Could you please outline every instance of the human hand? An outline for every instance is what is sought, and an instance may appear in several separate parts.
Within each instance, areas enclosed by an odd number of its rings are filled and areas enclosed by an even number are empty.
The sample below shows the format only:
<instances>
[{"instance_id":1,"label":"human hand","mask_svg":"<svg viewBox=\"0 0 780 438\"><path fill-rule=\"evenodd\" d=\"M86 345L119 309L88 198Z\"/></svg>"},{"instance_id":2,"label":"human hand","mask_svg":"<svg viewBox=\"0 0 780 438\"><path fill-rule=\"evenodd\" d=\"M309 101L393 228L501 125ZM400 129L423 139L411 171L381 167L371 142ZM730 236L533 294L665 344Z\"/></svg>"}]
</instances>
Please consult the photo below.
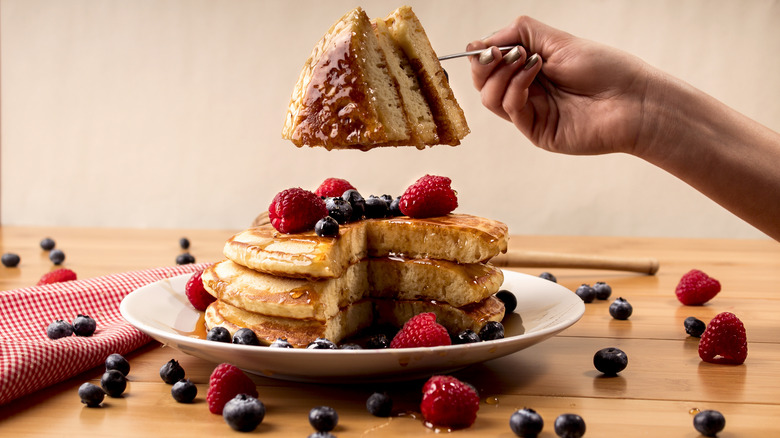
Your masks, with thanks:
<instances>
[{"instance_id":1,"label":"human hand","mask_svg":"<svg viewBox=\"0 0 780 438\"><path fill-rule=\"evenodd\" d=\"M468 45L467 50L477 50L492 47L492 62L483 65L478 56L471 56L472 77L475 88L480 91L483 105L496 114L511 122L537 146L551 151L579 155L618 152L632 153L645 136L643 127L644 101L651 75L650 68L643 61L619 50L568 34L528 17L519 17L508 26L481 41L475 41ZM496 46L521 45L519 59L509 65ZM540 57L535 64L528 53L536 54Z\"/></svg>"}]
</instances>

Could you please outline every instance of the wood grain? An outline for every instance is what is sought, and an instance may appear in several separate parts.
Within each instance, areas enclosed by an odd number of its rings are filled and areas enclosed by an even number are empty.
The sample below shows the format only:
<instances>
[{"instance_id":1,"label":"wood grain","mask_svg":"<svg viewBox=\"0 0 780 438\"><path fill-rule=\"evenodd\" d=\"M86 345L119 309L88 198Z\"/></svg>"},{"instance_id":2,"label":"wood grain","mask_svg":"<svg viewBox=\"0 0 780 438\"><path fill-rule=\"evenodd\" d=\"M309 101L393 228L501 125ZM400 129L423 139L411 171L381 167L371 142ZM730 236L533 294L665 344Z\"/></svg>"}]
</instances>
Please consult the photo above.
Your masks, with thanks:
<instances>
[{"instance_id":1,"label":"wood grain","mask_svg":"<svg viewBox=\"0 0 780 438\"><path fill-rule=\"evenodd\" d=\"M469 429L455 432L459 436L514 436L508 426L509 417L517 408L532 407L542 415L546 424L540 438L554 438L553 425L556 416L568 412L580 414L587 423L587 436L598 437L698 437L691 423L696 410L718 409L728 420L720 438L779 436L780 427L775 419L780 415L780 319L780 244L766 240L737 240L543 236L511 236L510 249L565 254L591 254L598 257L656 259L661 267L655 275L585 267L529 266L511 269L535 276L545 269L555 274L559 283L571 290L584 283L606 282L614 288L611 299L586 304L586 313L578 323L560 335L518 353L461 370L454 374L478 388L482 402L476 423ZM5 405L0 412L0 436L48 437L64 434L98 436L221 436L234 434L220 416L209 414L205 401L208 378L215 365L153 342L127 356L131 363L130 384L123 398L107 399L102 408L87 409L78 401L77 388L83 381L97 381L103 370L96 369ZM81 278L172 264L179 253L178 239L185 235L193 242L190 250L198 261L220 261L222 244L234 232L225 230L139 230L0 227L0 251L18 253L23 257L19 268L0 268L0 289L28 286L53 267L37 244L41 238L50 235L67 254L65 266L75 270ZM433 431L423 425L418 411L422 381L358 385L299 384L252 375L267 410L266 418L254 433L269 436L308 436L313 430L307 420L308 409L325 403L337 409L340 421L333 433L339 437L429 436ZM749 343L748 361L738 367L703 363L697 355L697 339L686 336L681 323L686 316L696 316L706 321L721 311L732 311L745 322ZM701 269L720 280L724 290L705 306L681 306L673 293L681 275L693 268ZM179 360L190 378L198 385L199 393L194 404L177 404L158 375L160 366L172 358ZM618 377L604 378L592 366L592 356L597 350L611 345L625 350L630 364ZM396 415L386 419L373 417L365 411L365 398L376 390L388 391L395 401ZM619 295L631 301L635 311L628 321L616 321L608 315L608 304Z\"/></svg>"}]
</instances>

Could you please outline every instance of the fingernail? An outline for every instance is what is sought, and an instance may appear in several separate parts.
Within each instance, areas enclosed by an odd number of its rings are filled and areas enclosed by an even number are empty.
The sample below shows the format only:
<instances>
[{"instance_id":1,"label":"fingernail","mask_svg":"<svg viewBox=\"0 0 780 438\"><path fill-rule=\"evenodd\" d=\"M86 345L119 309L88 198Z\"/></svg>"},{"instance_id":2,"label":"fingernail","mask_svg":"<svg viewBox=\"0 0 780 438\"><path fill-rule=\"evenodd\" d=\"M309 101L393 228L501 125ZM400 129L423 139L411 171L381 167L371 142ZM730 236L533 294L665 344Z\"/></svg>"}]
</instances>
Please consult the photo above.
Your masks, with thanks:
<instances>
[{"instance_id":1,"label":"fingernail","mask_svg":"<svg viewBox=\"0 0 780 438\"><path fill-rule=\"evenodd\" d=\"M523 68L523 70L528 70L534 66L539 60L540 58L538 54L535 52L532 56L527 59L525 64Z\"/></svg>"},{"instance_id":2,"label":"fingernail","mask_svg":"<svg viewBox=\"0 0 780 438\"><path fill-rule=\"evenodd\" d=\"M503 60L506 65L512 64L520 59L522 55L520 51L520 46L516 46L504 55Z\"/></svg>"},{"instance_id":3,"label":"fingernail","mask_svg":"<svg viewBox=\"0 0 780 438\"><path fill-rule=\"evenodd\" d=\"M478 59L480 64L485 65L490 64L494 59L492 52L492 48L488 48L488 49L483 50L480 54Z\"/></svg>"}]
</instances>

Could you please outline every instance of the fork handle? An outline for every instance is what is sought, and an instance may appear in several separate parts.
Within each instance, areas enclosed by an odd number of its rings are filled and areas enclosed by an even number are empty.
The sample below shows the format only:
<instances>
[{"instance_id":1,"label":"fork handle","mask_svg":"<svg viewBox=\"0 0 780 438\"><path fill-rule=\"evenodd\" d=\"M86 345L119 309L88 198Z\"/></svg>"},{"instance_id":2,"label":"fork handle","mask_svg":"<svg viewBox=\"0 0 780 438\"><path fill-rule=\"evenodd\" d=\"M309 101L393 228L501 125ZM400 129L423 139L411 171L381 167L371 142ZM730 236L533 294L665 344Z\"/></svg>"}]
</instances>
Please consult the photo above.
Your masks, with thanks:
<instances>
[{"instance_id":1,"label":"fork handle","mask_svg":"<svg viewBox=\"0 0 780 438\"><path fill-rule=\"evenodd\" d=\"M491 259L490 263L498 267L540 267L599 269L626 271L655 275L659 268L659 260L652 258L632 258L600 256L596 255L568 254L528 251L511 251L501 254Z\"/></svg>"}]
</instances>

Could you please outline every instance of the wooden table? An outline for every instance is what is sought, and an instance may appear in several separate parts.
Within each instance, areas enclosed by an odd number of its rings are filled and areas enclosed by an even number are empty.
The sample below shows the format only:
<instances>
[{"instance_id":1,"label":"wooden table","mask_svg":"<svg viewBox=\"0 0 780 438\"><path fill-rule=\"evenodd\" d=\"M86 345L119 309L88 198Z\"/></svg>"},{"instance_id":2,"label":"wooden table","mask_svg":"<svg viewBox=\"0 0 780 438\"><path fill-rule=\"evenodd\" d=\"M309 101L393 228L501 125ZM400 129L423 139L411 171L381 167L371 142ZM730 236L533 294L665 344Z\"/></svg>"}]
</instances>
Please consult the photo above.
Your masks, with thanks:
<instances>
[{"instance_id":1,"label":"wooden table","mask_svg":"<svg viewBox=\"0 0 780 438\"><path fill-rule=\"evenodd\" d=\"M476 422L470 429L454 432L459 436L513 436L508 424L510 415L519 408L530 407L542 414L546 425L540 437L554 437L553 422L562 412L582 415L590 437L697 437L691 421L696 410L717 409L727 417L721 438L780 436L780 244L766 240L701 240L603 237L512 236L511 249L634 257L654 257L660 259L661 269L656 276L610 271L554 269L559 283L573 290L582 283L608 282L613 288L613 297L626 297L635 309L629 321L613 320L608 313L609 300L587 304L585 316L574 326L554 338L520 352L456 372L456 376L478 387L482 401ZM98 368L5 405L0 411L0 436L210 436L235 435L220 416L209 414L205 402L208 378L215 365L153 342L128 356L131 365L130 382L124 398L107 398L102 409L88 409L79 402L76 388L85 381L97 382L103 370ZM38 245L39 239L51 235L66 254L65 266L77 271L81 278L172 264L179 253L178 239L186 235L192 242L191 252L199 262L220 260L222 243L233 231L195 230L143 230L1 227L0 252L19 252L23 262L17 269L0 268L0 290L32 285L52 266ZM313 431L306 418L310 407L329 404L339 412L339 424L333 433L339 437L386 436L429 436L433 431L424 427L417 414L422 381L355 386L291 383L253 375L268 415L254 434L306 437ZM707 321L722 310L736 313L745 324L750 347L747 360L741 367L702 363L697 354L697 339L686 336L682 321L689 315ZM681 275L694 267L703 270L721 281L724 290L706 306L686 307L679 304L673 291ZM199 389L195 404L177 404L170 395L170 387L159 380L158 369L172 357L178 360ZM629 357L628 368L614 378L602 378L592 365L594 352L609 345L623 349ZM385 419L373 417L365 409L366 396L375 390L387 390L403 415ZM516 270L537 276L544 268L525 268Z\"/></svg>"}]
</instances>

